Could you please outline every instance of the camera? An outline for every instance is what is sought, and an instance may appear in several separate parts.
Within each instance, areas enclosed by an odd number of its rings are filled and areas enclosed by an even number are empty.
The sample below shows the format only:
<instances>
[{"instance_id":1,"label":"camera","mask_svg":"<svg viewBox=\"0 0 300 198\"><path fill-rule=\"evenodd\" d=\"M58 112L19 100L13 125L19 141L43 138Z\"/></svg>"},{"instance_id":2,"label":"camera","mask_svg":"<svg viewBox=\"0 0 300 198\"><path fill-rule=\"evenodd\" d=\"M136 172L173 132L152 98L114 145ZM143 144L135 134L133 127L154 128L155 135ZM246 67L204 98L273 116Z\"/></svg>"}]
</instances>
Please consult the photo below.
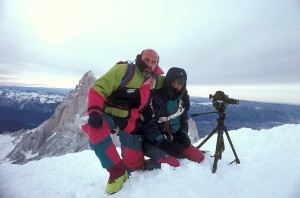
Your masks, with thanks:
<instances>
[{"instance_id":1,"label":"camera","mask_svg":"<svg viewBox=\"0 0 300 198\"><path fill-rule=\"evenodd\" d=\"M225 110L229 104L237 105L239 104L239 100L233 99L234 98L229 98L228 95L224 95L226 94L222 91L216 91L216 93L214 95L210 94L209 97L209 99L213 99L212 102L213 106L217 111L221 112L225 111Z\"/></svg>"}]
</instances>

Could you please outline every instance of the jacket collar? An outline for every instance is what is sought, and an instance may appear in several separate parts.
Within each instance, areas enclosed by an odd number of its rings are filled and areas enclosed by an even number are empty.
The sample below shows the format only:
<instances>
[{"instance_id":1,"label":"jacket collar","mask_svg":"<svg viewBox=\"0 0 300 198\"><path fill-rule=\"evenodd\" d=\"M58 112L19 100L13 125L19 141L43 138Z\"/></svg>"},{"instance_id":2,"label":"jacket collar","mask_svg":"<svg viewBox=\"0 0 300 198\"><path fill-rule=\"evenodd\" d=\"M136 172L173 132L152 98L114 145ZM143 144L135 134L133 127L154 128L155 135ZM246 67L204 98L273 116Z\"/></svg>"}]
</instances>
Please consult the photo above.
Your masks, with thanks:
<instances>
[{"instance_id":1,"label":"jacket collar","mask_svg":"<svg viewBox=\"0 0 300 198\"><path fill-rule=\"evenodd\" d=\"M161 66L157 66L154 71L153 74L164 74L164 71L159 67Z\"/></svg>"}]
</instances>

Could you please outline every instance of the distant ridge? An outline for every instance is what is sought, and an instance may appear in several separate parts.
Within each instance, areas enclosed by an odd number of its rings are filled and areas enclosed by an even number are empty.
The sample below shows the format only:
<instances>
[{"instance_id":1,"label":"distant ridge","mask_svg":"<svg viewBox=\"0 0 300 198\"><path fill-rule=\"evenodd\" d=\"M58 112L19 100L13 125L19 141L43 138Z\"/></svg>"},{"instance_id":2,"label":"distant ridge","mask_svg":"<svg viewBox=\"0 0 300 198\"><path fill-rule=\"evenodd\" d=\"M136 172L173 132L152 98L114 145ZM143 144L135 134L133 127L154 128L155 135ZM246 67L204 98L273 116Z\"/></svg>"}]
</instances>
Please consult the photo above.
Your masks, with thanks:
<instances>
[{"instance_id":1,"label":"distant ridge","mask_svg":"<svg viewBox=\"0 0 300 198\"><path fill-rule=\"evenodd\" d=\"M56 108L63 100L66 97L68 89L46 88L21 87L13 86L0 86L0 133L7 131L13 132L22 129L31 129L36 127L51 116L54 112Z\"/></svg>"},{"instance_id":2,"label":"distant ridge","mask_svg":"<svg viewBox=\"0 0 300 198\"><path fill-rule=\"evenodd\" d=\"M225 124L228 130L233 130L241 128L250 128L256 130L264 129L268 129L285 124L300 124L300 106L298 105L281 104L260 102L248 101L241 100L239 105L230 105L226 108L225 112L226 112ZM218 114L212 114L208 115L202 115L192 118L195 120L199 134L202 137L206 135L216 127L217 123ZM191 97L191 108L188 114L211 112L216 111L212 105L212 101L207 98L203 98Z\"/></svg>"}]
</instances>

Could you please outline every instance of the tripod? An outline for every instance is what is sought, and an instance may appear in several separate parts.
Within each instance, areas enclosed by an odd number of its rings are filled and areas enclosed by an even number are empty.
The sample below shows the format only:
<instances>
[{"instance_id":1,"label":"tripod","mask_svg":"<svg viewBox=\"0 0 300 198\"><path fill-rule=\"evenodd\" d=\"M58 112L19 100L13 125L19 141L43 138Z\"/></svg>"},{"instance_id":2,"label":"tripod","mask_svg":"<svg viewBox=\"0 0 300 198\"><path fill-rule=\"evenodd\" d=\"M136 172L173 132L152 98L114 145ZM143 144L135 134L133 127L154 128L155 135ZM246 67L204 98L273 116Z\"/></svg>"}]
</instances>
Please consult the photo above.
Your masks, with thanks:
<instances>
[{"instance_id":1,"label":"tripod","mask_svg":"<svg viewBox=\"0 0 300 198\"><path fill-rule=\"evenodd\" d=\"M218 160L220 160L222 157L222 153L225 149L223 134L225 132L227 138L230 144L232 150L234 154L235 158L230 164L231 164L234 162L235 162L240 165L240 161L237 155L231 140L225 125L224 124L225 119L226 115L225 111L220 111L218 112L219 116L217 119L218 123L217 127L197 146L198 150L212 135L217 132L218 133L216 147L214 156L214 161L212 169L212 173L214 173L216 172ZM200 114L195 114L192 116L196 116ZM216 112L209 112L212 113L218 113Z\"/></svg>"}]
</instances>

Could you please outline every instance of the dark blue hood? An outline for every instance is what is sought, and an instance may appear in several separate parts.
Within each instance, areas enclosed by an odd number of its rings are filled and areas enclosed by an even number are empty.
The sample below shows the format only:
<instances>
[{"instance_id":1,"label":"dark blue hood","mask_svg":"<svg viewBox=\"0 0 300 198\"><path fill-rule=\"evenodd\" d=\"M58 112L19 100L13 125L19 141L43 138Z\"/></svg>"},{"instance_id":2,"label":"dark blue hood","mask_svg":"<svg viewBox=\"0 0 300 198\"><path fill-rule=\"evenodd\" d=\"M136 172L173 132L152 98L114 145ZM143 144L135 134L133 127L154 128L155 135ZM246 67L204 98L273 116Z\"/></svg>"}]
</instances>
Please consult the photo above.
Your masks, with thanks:
<instances>
[{"instance_id":1,"label":"dark blue hood","mask_svg":"<svg viewBox=\"0 0 300 198\"><path fill-rule=\"evenodd\" d=\"M184 69L175 67L173 67L169 69L166 75L165 82L164 80L163 90L164 94L168 100L169 99L174 100L182 97L186 91L186 87L187 75ZM178 80L184 83L181 91L178 93L171 87L174 80Z\"/></svg>"}]
</instances>

